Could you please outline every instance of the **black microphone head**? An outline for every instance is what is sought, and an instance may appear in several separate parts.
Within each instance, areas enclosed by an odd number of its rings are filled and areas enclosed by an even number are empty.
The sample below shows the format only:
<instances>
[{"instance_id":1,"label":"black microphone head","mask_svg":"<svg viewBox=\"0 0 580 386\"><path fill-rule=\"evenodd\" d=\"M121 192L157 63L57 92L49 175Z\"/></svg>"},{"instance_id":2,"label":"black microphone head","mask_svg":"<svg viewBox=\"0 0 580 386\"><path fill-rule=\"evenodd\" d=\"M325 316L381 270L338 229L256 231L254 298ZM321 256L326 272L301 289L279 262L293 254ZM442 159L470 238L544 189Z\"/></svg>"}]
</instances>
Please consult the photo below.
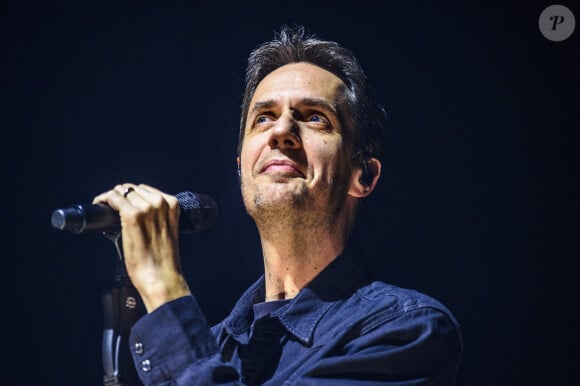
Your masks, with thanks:
<instances>
[{"instance_id":1,"label":"black microphone head","mask_svg":"<svg viewBox=\"0 0 580 386\"><path fill-rule=\"evenodd\" d=\"M216 202L210 197L206 195L198 193L192 193L187 191L178 193L175 195L179 202L181 211L180 218L180 233L187 234L207 230L216 223L218 215L218 208Z\"/></svg>"}]
</instances>

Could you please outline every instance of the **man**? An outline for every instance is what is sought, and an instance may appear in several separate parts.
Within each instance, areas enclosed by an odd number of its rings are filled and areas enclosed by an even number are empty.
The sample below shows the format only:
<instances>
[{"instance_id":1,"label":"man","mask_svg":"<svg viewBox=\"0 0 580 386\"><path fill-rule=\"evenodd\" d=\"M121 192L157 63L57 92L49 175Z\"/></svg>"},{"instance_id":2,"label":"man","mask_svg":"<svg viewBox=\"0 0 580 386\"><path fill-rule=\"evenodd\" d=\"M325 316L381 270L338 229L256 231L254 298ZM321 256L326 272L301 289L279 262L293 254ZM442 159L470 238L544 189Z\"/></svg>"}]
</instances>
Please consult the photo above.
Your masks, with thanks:
<instances>
[{"instance_id":1,"label":"man","mask_svg":"<svg viewBox=\"0 0 580 386\"><path fill-rule=\"evenodd\" d=\"M132 329L131 346L138 373L146 385L201 385L227 383L287 385L322 384L403 384L454 385L462 351L459 327L451 313L441 304L427 296L374 281L362 265L360 251L348 243L359 200L371 194L380 176L379 154L385 115L383 110L370 96L363 71L350 52L333 42L321 41L305 35L303 28L283 29L274 41L263 44L249 58L242 109L238 163L243 201L258 228L263 250L264 276L245 292L225 321L210 329L181 272L178 245L179 206L176 198L147 185L122 184L95 198L94 202L106 202L121 214L123 246L128 274L141 296L148 312Z\"/></svg>"}]
</instances>

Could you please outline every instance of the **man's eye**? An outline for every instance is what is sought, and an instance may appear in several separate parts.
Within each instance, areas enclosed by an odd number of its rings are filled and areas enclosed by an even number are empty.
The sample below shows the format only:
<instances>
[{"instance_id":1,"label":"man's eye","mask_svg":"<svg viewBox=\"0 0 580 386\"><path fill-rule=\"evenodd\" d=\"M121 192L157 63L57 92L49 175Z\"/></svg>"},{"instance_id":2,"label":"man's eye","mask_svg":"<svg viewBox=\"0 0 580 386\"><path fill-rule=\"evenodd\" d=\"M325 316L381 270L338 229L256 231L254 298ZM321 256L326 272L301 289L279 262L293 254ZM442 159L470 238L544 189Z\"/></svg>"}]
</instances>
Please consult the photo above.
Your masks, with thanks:
<instances>
[{"instance_id":1,"label":"man's eye","mask_svg":"<svg viewBox=\"0 0 580 386\"><path fill-rule=\"evenodd\" d=\"M327 125L331 124L330 123L327 118L322 115L318 114L314 114L308 117L308 122L319 123Z\"/></svg>"},{"instance_id":2,"label":"man's eye","mask_svg":"<svg viewBox=\"0 0 580 386\"><path fill-rule=\"evenodd\" d=\"M270 119L268 116L262 115L257 117L255 122L258 124L263 123L265 123L271 120Z\"/></svg>"}]
</instances>

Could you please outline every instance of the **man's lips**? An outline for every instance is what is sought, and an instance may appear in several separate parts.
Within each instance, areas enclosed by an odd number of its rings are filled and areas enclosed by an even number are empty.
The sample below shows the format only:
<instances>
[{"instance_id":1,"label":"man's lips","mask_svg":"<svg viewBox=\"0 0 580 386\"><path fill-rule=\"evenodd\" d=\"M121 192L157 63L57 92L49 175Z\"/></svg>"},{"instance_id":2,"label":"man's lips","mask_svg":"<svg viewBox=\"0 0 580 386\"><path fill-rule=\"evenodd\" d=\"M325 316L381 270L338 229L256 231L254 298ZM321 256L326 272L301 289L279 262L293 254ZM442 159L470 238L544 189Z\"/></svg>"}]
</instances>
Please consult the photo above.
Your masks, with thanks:
<instances>
[{"instance_id":1,"label":"man's lips","mask_svg":"<svg viewBox=\"0 0 580 386\"><path fill-rule=\"evenodd\" d=\"M297 164L291 161L287 160L271 160L266 163L261 170L260 173L269 173L284 174L297 175L303 178L305 177L303 173L300 170Z\"/></svg>"}]
</instances>

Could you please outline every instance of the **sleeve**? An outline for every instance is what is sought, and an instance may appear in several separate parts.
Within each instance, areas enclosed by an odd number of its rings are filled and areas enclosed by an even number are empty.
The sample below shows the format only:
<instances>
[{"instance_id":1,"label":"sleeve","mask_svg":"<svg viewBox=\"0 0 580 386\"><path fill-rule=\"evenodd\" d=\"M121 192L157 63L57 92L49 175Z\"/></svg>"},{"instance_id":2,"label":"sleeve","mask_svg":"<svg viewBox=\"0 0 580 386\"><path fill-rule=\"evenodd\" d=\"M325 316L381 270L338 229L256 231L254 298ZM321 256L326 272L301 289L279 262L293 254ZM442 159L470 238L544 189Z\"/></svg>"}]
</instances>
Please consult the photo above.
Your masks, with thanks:
<instances>
[{"instance_id":1,"label":"sleeve","mask_svg":"<svg viewBox=\"0 0 580 386\"><path fill-rule=\"evenodd\" d=\"M426 307L403 313L397 317L386 320L378 316L361 326L356 326L342 337L342 341L329 350L314 364L301 375L295 384L302 385L345 385L350 384L367 385L461 385L460 372L463 345L459 328L454 318L441 310Z\"/></svg>"},{"instance_id":2,"label":"sleeve","mask_svg":"<svg viewBox=\"0 0 580 386\"><path fill-rule=\"evenodd\" d=\"M142 317L132 328L129 341L131 351L136 369L141 379L145 385L167 386L172 385L201 385L224 384L237 380L238 375L234 369L221 361L221 357L216 340L197 302L193 296L186 296L165 304L153 312Z\"/></svg>"}]
</instances>

